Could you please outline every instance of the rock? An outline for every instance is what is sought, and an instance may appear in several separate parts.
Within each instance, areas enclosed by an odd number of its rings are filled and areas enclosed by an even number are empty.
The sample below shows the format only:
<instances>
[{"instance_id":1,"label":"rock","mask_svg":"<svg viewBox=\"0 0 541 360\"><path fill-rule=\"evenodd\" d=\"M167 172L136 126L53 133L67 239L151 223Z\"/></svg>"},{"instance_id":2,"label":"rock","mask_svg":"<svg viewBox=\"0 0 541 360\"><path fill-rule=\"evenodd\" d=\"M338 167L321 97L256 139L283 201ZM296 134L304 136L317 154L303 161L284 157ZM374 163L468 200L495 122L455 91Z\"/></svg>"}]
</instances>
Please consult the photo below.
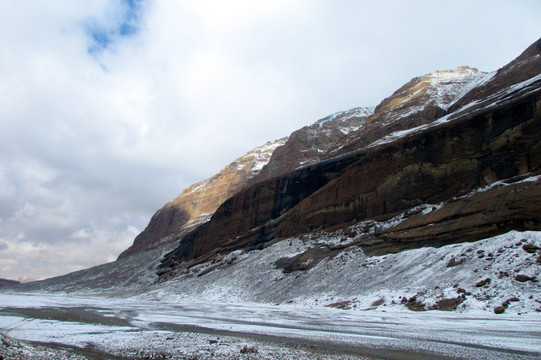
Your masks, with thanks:
<instances>
[{"instance_id":1,"label":"rock","mask_svg":"<svg viewBox=\"0 0 541 360\"><path fill-rule=\"evenodd\" d=\"M515 279L520 282L535 281L536 281L536 277L531 277L524 274L519 274L515 276Z\"/></svg>"},{"instance_id":2,"label":"rock","mask_svg":"<svg viewBox=\"0 0 541 360\"><path fill-rule=\"evenodd\" d=\"M351 301L347 300L346 301L342 301L336 302L326 305L326 307L331 307L344 310L348 310L351 309Z\"/></svg>"},{"instance_id":3,"label":"rock","mask_svg":"<svg viewBox=\"0 0 541 360\"><path fill-rule=\"evenodd\" d=\"M248 181L259 172L264 163L268 162L273 152L285 143L285 138L273 142L269 142L252 150L243 156L237 159L227 166L217 174L212 177L192 185L171 201L166 204L154 214L146 228L135 239L133 245L121 253L118 258L120 259L173 242L202 223L206 222L219 206L223 202L246 186Z\"/></svg>"},{"instance_id":4,"label":"rock","mask_svg":"<svg viewBox=\"0 0 541 360\"><path fill-rule=\"evenodd\" d=\"M491 279L490 278L486 278L486 279L480 281L475 284L476 287L482 287L486 285L491 283Z\"/></svg>"},{"instance_id":5,"label":"rock","mask_svg":"<svg viewBox=\"0 0 541 360\"><path fill-rule=\"evenodd\" d=\"M306 126L292 133L284 145L276 150L273 154L270 160L256 176L248 182L253 184L292 172L300 168L316 164L322 161L324 156L329 150L333 146L337 144L350 133L358 129L362 128L368 116L373 115L373 109L367 108L355 108L334 114L320 120L309 126Z\"/></svg>"},{"instance_id":6,"label":"rock","mask_svg":"<svg viewBox=\"0 0 541 360\"><path fill-rule=\"evenodd\" d=\"M468 296L472 294L471 292L467 291L466 290L462 288L458 288L457 291L457 293L462 294L466 296Z\"/></svg>"},{"instance_id":7,"label":"rock","mask_svg":"<svg viewBox=\"0 0 541 360\"><path fill-rule=\"evenodd\" d=\"M254 346L251 346L245 345L241 348L240 353L243 354L254 354L258 353L258 349Z\"/></svg>"},{"instance_id":8,"label":"rock","mask_svg":"<svg viewBox=\"0 0 541 360\"><path fill-rule=\"evenodd\" d=\"M331 250L327 248L323 247L315 247L310 249L309 249L302 253L297 255L290 258L283 258L279 259L274 263L275 267L283 269L283 273L288 273L296 271L304 271L308 270L318 264L322 260L329 257L334 257L341 251L337 250Z\"/></svg>"},{"instance_id":9,"label":"rock","mask_svg":"<svg viewBox=\"0 0 541 360\"><path fill-rule=\"evenodd\" d=\"M522 246L522 249L526 251L527 252L532 254L537 252L537 251L541 249L533 244L529 243Z\"/></svg>"},{"instance_id":10,"label":"rock","mask_svg":"<svg viewBox=\"0 0 541 360\"><path fill-rule=\"evenodd\" d=\"M507 307L502 305L500 306L498 306L494 308L494 313L496 314L500 314L504 313Z\"/></svg>"},{"instance_id":11,"label":"rock","mask_svg":"<svg viewBox=\"0 0 541 360\"><path fill-rule=\"evenodd\" d=\"M456 310L458 306L466 300L467 299L463 296L459 296L455 298L446 298L439 300L433 305L428 309L433 310L449 311Z\"/></svg>"},{"instance_id":12,"label":"rock","mask_svg":"<svg viewBox=\"0 0 541 360\"><path fill-rule=\"evenodd\" d=\"M463 258L457 260L453 257L447 262L446 267L452 267L457 266L463 263L464 263L465 259Z\"/></svg>"}]
</instances>

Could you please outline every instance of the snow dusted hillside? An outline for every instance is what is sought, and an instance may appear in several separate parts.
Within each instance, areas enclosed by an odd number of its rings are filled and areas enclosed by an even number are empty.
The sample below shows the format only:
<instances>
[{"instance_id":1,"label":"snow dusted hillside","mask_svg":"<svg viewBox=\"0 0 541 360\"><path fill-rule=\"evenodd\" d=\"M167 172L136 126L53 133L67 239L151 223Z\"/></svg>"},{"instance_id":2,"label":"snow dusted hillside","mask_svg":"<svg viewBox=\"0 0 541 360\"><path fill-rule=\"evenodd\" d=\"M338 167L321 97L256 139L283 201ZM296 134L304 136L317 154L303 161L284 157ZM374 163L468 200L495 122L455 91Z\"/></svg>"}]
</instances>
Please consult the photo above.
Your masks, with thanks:
<instances>
[{"instance_id":1,"label":"snow dusted hillside","mask_svg":"<svg viewBox=\"0 0 541 360\"><path fill-rule=\"evenodd\" d=\"M357 311L392 309L401 311L416 310L454 310L469 313L474 312L494 313L503 305L505 313L520 314L541 312L541 286L538 280L541 267L541 232L513 232L472 243L464 243L435 248L429 247L405 251L395 254L367 257L355 243L362 229L386 226L400 221L400 216L387 224L366 223L332 233L321 233L299 238L286 239L262 250L249 252L236 251L214 261L186 269L176 278L149 292L145 297L192 300L203 298L215 302L259 302L277 304L299 304L305 306L328 306Z\"/></svg>"},{"instance_id":2,"label":"snow dusted hillside","mask_svg":"<svg viewBox=\"0 0 541 360\"><path fill-rule=\"evenodd\" d=\"M310 125L293 132L288 138L284 145L276 150L266 165L262 168L260 173L255 176L250 183L253 184L291 172L303 167L319 163L328 151L349 134L357 131L363 127L368 117L373 114L375 108L365 107L357 107L345 111L341 111L327 116Z\"/></svg>"}]
</instances>

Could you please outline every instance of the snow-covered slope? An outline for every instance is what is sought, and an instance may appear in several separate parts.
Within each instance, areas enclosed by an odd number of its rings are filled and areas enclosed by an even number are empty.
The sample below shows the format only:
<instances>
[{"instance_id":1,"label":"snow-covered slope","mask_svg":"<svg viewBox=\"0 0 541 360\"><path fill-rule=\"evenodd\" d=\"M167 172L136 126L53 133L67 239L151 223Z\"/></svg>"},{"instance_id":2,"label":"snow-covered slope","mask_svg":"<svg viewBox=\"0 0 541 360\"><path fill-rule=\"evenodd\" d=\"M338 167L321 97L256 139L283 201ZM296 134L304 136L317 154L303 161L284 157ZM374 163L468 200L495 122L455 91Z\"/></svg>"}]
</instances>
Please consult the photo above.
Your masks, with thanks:
<instances>
[{"instance_id":1,"label":"snow-covered slope","mask_svg":"<svg viewBox=\"0 0 541 360\"><path fill-rule=\"evenodd\" d=\"M356 243L363 228L374 226L388 226L389 223L365 223L331 233L315 233L309 236L286 239L259 251L245 252L240 250L188 269L184 268L177 278L167 282L159 289L148 293L150 297L206 299L212 302L259 302L280 304L295 303L312 306L326 306L356 310L384 309L389 308L417 310L456 310L460 312L493 312L503 306L502 312L519 314L541 310L541 286L538 279L541 268L541 232L511 232L476 242L450 245L438 248L428 247L380 256L367 257ZM401 221L399 216L390 223Z\"/></svg>"}]
</instances>

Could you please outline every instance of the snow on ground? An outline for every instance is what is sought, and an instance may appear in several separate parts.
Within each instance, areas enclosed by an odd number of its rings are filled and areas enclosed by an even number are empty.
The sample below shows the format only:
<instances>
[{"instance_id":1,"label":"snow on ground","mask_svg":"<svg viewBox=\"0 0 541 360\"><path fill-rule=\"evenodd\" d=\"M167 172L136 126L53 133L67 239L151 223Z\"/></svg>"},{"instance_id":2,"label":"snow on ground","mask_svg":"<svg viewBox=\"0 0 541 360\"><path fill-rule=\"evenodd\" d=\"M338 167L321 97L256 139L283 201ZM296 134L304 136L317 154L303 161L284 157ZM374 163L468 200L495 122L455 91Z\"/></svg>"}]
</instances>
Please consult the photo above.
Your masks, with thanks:
<instances>
[{"instance_id":1,"label":"snow on ground","mask_svg":"<svg viewBox=\"0 0 541 360\"><path fill-rule=\"evenodd\" d=\"M62 360L67 359L76 360L85 359L85 358L66 350L49 348L44 346L33 346L24 342L13 339L0 334L0 359L12 360L51 360L49 359Z\"/></svg>"},{"instance_id":2,"label":"snow on ground","mask_svg":"<svg viewBox=\"0 0 541 360\"><path fill-rule=\"evenodd\" d=\"M214 262L193 267L177 279L154 285L145 290L83 291L76 293L0 293L0 332L17 339L61 344L134 358L151 358L168 357L208 359L330 359L358 358L392 358L391 354L423 353L427 359L442 356L472 359L532 359L541 357L541 288L538 282L541 252L541 232L511 232L476 242L455 244L438 248L429 247L369 258L355 242L361 232L392 225L401 221L401 215L384 223L366 222L331 233L322 233L280 241L264 249L247 252L238 250ZM277 265L277 260L299 256L314 248L335 250L305 270L286 273ZM457 308L453 311L426 310L447 301ZM425 205L414 211L433 212L438 205ZM495 314L495 308L504 305L503 313Z\"/></svg>"},{"instance_id":3,"label":"snow on ground","mask_svg":"<svg viewBox=\"0 0 541 360\"><path fill-rule=\"evenodd\" d=\"M184 299L204 298L214 302L259 302L277 304L292 303L315 307L341 303L355 311L359 311L373 308L403 310L415 304L424 310L443 302L454 299L458 302L456 311L463 313L490 313L510 299L504 310L506 314L531 314L541 310L541 288L538 277L541 266L541 251L529 253L530 249L541 248L541 232L512 232L473 243L454 244L438 248L426 247L383 256L367 257L355 243L361 232L394 225L401 220L398 216L386 223L365 222L349 229L330 234L317 234L281 241L265 249L246 253L238 251L212 263L201 264L192 268L182 276L144 295L148 297ZM281 259L290 259L311 249L318 248L335 248L341 246L346 248L320 260L305 259L307 262L316 261L308 270L285 273L276 264ZM423 211L431 211L437 207L419 209Z\"/></svg>"},{"instance_id":4,"label":"snow on ground","mask_svg":"<svg viewBox=\"0 0 541 360\"><path fill-rule=\"evenodd\" d=\"M449 357L475 359L533 359L541 355L541 315L520 318L516 316L472 315L438 312L373 311L369 312L345 311L327 307L312 307L296 304L277 305L248 303L233 304L174 299L155 301L138 296L124 299L101 297L35 294L3 294L0 298L0 331L11 337L23 340L62 344L130 358L156 358L165 357L209 359L332 359L363 358L373 356L379 358L398 358L390 355L424 354L424 358ZM108 325L80 316L81 312L94 312L111 319ZM37 313L17 313L17 308L24 308L24 304L33 304ZM62 309L61 316L55 315L54 310ZM123 325L114 325L115 321L128 323Z\"/></svg>"}]
</instances>

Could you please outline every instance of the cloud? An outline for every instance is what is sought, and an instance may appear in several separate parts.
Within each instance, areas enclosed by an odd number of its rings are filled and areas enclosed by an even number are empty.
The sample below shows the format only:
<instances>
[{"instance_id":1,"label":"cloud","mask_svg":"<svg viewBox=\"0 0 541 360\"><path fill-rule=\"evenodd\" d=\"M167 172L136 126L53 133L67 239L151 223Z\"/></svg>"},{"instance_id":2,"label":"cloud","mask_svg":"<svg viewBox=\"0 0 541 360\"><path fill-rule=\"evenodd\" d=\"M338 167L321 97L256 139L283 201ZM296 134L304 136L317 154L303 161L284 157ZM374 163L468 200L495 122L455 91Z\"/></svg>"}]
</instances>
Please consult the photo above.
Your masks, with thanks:
<instances>
[{"instance_id":1,"label":"cloud","mask_svg":"<svg viewBox=\"0 0 541 360\"><path fill-rule=\"evenodd\" d=\"M541 33L537 15L541 7L535 0L511 3L498 1L485 8L482 2L419 2L416 6L398 1L369 2L308 0L242 1L59 0L40 2L6 0L0 3L0 78L0 265L0 278L42 278L113 260L147 224L153 212L194 182L206 178L257 145L281 137L328 114L353 107L375 105L411 78L433 70L467 65L493 71L514 58Z\"/></svg>"}]
</instances>

